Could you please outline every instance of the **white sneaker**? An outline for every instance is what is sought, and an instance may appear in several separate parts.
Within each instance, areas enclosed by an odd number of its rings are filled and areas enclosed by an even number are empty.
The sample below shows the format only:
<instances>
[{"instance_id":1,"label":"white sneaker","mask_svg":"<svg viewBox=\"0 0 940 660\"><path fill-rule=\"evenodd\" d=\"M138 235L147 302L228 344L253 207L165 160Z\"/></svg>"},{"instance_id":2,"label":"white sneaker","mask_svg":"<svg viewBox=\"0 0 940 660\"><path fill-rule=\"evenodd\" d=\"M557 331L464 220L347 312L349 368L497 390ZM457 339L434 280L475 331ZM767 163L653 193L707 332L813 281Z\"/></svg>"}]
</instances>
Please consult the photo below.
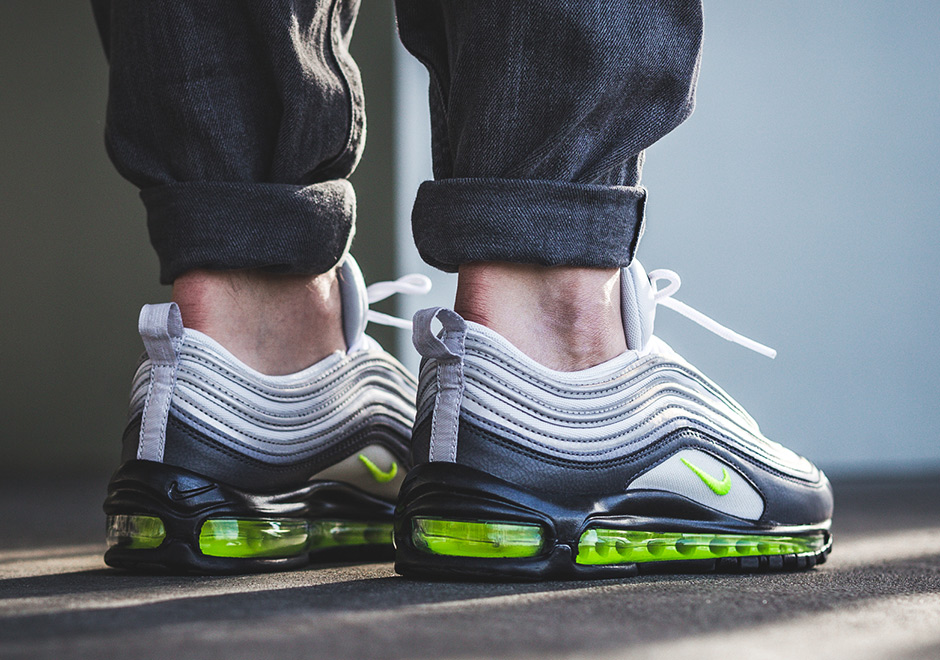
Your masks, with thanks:
<instances>
[{"instance_id":1,"label":"white sneaker","mask_svg":"<svg viewBox=\"0 0 940 660\"><path fill-rule=\"evenodd\" d=\"M421 275L366 288L356 262L349 256L338 270L347 352L336 352L301 372L284 376L266 376L249 367L204 333L183 328L178 309L173 303L143 307L139 327L147 351L133 381L129 420L124 436L122 463L110 481L104 509L108 517L108 565L127 569L211 572L246 572L294 567L308 563L310 555L339 548L347 558L350 550L390 553L393 508L401 481L410 465L410 434L414 416L415 378L363 331L369 319L387 322L387 316L368 311L368 303L396 292L425 292L431 284Z\"/></svg>"},{"instance_id":2,"label":"white sneaker","mask_svg":"<svg viewBox=\"0 0 940 660\"><path fill-rule=\"evenodd\" d=\"M508 579L593 578L663 571L763 571L807 568L824 561L831 547L832 490L824 474L808 461L763 436L756 423L739 404L652 334L656 305L669 306L731 340L770 355L772 350L734 333L670 297L678 287L678 277L670 271L654 271L649 278L638 261L622 271L622 310L628 350L618 357L580 372L559 372L537 364L495 332L441 308L421 311L415 316L414 343L423 355L413 444L414 466L403 484L396 516L396 570L407 575ZM436 317L445 329L437 338L429 328ZM671 285L657 292L654 283L668 279Z\"/></svg>"}]
</instances>

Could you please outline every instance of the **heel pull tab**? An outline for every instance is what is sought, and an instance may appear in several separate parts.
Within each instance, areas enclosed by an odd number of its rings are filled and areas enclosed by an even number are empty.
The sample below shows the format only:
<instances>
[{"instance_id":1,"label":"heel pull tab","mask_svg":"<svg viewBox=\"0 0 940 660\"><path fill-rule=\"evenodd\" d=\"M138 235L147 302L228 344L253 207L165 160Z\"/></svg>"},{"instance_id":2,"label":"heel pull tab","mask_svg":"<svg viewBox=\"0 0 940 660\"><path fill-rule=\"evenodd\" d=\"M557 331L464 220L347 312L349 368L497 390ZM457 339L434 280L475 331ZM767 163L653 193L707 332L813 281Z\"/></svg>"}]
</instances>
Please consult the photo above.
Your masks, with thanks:
<instances>
[{"instance_id":1,"label":"heel pull tab","mask_svg":"<svg viewBox=\"0 0 940 660\"><path fill-rule=\"evenodd\" d=\"M176 384L183 333L183 325L179 309L175 302L153 305L144 305L140 312L138 328L151 364L149 387L143 409L137 455L138 459L162 462L164 453L166 427L171 400Z\"/></svg>"},{"instance_id":2,"label":"heel pull tab","mask_svg":"<svg viewBox=\"0 0 940 660\"><path fill-rule=\"evenodd\" d=\"M437 392L434 404L430 436L428 461L456 462L459 415L464 389L463 365L467 325L463 318L453 311L442 307L419 310L414 316L413 343L417 351L425 358L436 361ZM440 338L431 331L431 324L436 317L444 327Z\"/></svg>"}]
</instances>

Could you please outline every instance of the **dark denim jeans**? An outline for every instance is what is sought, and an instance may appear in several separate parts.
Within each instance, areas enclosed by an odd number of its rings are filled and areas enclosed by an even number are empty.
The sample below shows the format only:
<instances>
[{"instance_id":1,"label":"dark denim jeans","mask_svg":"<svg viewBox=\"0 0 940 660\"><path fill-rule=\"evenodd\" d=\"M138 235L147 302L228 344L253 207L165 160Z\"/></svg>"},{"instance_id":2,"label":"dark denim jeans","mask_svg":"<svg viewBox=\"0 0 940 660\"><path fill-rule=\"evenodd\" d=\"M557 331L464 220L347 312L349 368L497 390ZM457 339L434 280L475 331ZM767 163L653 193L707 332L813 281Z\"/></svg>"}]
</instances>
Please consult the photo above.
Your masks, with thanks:
<instances>
[{"instance_id":1,"label":"dark denim jeans","mask_svg":"<svg viewBox=\"0 0 940 660\"><path fill-rule=\"evenodd\" d=\"M642 228L646 192L639 184L644 149L682 122L693 109L702 33L701 0L396 0L401 42L429 69L434 180L420 186L413 214L414 239L422 256L430 264L451 272L464 262L480 260L605 267L623 266L631 262ZM120 173L141 188L151 239L160 259L163 283L191 269L263 268L284 273L321 273L335 265L349 247L355 224L355 194L346 178L359 162L365 136L364 100L358 70L347 49L359 3L355 0L91 0L111 67L106 136L108 151Z\"/></svg>"}]
</instances>

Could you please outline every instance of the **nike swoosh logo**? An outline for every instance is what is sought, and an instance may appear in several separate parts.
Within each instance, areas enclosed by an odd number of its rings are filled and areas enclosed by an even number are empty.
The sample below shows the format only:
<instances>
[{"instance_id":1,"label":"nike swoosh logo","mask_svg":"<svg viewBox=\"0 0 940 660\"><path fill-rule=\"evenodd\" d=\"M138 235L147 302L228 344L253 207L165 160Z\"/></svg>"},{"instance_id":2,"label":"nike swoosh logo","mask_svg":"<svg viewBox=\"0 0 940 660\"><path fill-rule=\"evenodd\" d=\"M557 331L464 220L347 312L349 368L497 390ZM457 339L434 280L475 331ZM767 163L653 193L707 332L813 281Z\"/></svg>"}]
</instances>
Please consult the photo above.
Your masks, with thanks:
<instances>
[{"instance_id":1,"label":"nike swoosh logo","mask_svg":"<svg viewBox=\"0 0 940 660\"><path fill-rule=\"evenodd\" d=\"M188 499L210 492L216 488L215 484L211 484L204 486L191 489L183 490L179 488L179 484L174 480L169 487L167 493L170 498L178 501Z\"/></svg>"},{"instance_id":2,"label":"nike swoosh logo","mask_svg":"<svg viewBox=\"0 0 940 660\"><path fill-rule=\"evenodd\" d=\"M379 483L386 483L394 479L398 471L398 466L396 461L392 461L391 466L388 471L383 471L377 466L367 457L363 454L359 454L358 457L375 480Z\"/></svg>"},{"instance_id":3,"label":"nike swoosh logo","mask_svg":"<svg viewBox=\"0 0 940 660\"><path fill-rule=\"evenodd\" d=\"M694 473L718 496L724 496L731 490L731 476L725 468L722 468L722 479L718 480L683 458L679 459Z\"/></svg>"}]
</instances>

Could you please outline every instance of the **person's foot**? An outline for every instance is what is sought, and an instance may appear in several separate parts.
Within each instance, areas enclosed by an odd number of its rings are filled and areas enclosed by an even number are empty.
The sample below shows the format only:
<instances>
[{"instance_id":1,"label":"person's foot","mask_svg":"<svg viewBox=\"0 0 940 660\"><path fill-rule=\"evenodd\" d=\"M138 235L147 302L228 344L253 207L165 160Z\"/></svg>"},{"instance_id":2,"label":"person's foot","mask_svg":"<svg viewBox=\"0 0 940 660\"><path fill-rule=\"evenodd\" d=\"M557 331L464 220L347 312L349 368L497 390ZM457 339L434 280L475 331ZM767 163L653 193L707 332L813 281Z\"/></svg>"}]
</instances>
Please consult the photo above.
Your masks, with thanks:
<instances>
[{"instance_id":1,"label":"person's foot","mask_svg":"<svg viewBox=\"0 0 940 660\"><path fill-rule=\"evenodd\" d=\"M580 371L557 371L538 364L495 331L439 307L417 313L413 341L423 356L413 439L413 467L402 485L395 517L396 570L403 575L479 579L597 578L663 571L768 571L806 568L824 562L831 546L832 491L827 479L813 464L761 435L756 422L730 397L652 334L656 304L671 307L727 338L767 354L773 351L733 333L671 298L679 279L669 271L652 272L652 280L669 279L673 284L658 292L638 262L621 272L621 307L627 352ZM443 333L435 337L430 328L435 317L443 323Z\"/></svg>"},{"instance_id":2,"label":"person's foot","mask_svg":"<svg viewBox=\"0 0 940 660\"><path fill-rule=\"evenodd\" d=\"M340 551L342 557L391 553L393 503L409 462L409 442L414 413L415 379L363 331L368 320L367 295L358 266L350 256L338 269L339 293L342 303L342 338L348 350L337 350L297 373L273 376L254 370L205 333L183 327L176 303L144 306L139 327L147 350L134 378L128 425L124 434L122 463L111 479L104 507L108 526L107 564L124 569L186 571L211 573L273 570L305 565L313 554ZM393 284L379 287L385 292L410 288Z\"/></svg>"}]
</instances>

